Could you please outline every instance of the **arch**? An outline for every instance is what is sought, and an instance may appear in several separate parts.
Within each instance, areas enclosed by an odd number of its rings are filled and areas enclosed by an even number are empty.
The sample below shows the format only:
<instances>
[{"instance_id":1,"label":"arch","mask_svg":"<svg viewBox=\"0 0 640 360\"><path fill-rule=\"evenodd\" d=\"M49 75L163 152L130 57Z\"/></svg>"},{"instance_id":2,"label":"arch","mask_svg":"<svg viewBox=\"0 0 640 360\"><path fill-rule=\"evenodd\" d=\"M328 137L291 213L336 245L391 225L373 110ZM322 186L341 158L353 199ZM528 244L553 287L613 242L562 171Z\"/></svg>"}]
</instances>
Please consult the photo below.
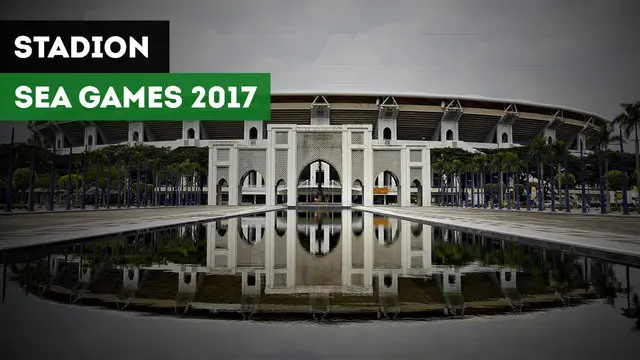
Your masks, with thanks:
<instances>
[{"instance_id":1,"label":"arch","mask_svg":"<svg viewBox=\"0 0 640 360\"><path fill-rule=\"evenodd\" d=\"M353 235L358 237L362 235L364 230L364 216L363 212L359 211L352 211L352 225Z\"/></svg>"},{"instance_id":2,"label":"arch","mask_svg":"<svg viewBox=\"0 0 640 360\"><path fill-rule=\"evenodd\" d=\"M549 136L547 140L548 144L552 144L553 143L553 139L552 136Z\"/></svg>"},{"instance_id":3,"label":"arch","mask_svg":"<svg viewBox=\"0 0 640 360\"><path fill-rule=\"evenodd\" d=\"M411 184L411 188L412 190L410 194L410 203L417 206L422 206L422 186L421 182L417 179L414 179ZM415 195L414 197L414 193L413 189L415 189Z\"/></svg>"},{"instance_id":4,"label":"arch","mask_svg":"<svg viewBox=\"0 0 640 360\"><path fill-rule=\"evenodd\" d=\"M301 223L299 220L297 228L298 239L301 246L310 254L317 257L325 256L333 251L339 243L341 238L341 223L340 213L336 212L306 212L301 216L308 221Z\"/></svg>"},{"instance_id":5,"label":"arch","mask_svg":"<svg viewBox=\"0 0 640 360\"><path fill-rule=\"evenodd\" d=\"M229 185L226 179L225 178L221 178L218 182L216 186L216 205L228 205L229 196L229 192L228 191ZM225 192L224 188L228 189Z\"/></svg>"},{"instance_id":6,"label":"arch","mask_svg":"<svg viewBox=\"0 0 640 360\"><path fill-rule=\"evenodd\" d=\"M216 232L219 237L223 237L227 234L228 228L228 222L225 220L218 220L220 221L216 221L215 228Z\"/></svg>"},{"instance_id":7,"label":"arch","mask_svg":"<svg viewBox=\"0 0 640 360\"><path fill-rule=\"evenodd\" d=\"M507 143L509 142L509 138L507 133L505 132L503 132L501 136L501 142L503 143Z\"/></svg>"},{"instance_id":8,"label":"arch","mask_svg":"<svg viewBox=\"0 0 640 360\"><path fill-rule=\"evenodd\" d=\"M249 139L252 140L256 140L258 137L258 131L256 127L252 127L249 131Z\"/></svg>"},{"instance_id":9,"label":"arch","mask_svg":"<svg viewBox=\"0 0 640 360\"><path fill-rule=\"evenodd\" d=\"M374 203L377 204L390 205L388 204L398 205L400 199L401 189L399 177L395 173L385 170L375 176L373 193L374 195Z\"/></svg>"},{"instance_id":10,"label":"arch","mask_svg":"<svg viewBox=\"0 0 640 360\"><path fill-rule=\"evenodd\" d=\"M412 222L410 226L411 232L413 236L417 238L418 237L422 235L423 225L421 224L416 222Z\"/></svg>"},{"instance_id":11,"label":"arch","mask_svg":"<svg viewBox=\"0 0 640 360\"><path fill-rule=\"evenodd\" d=\"M381 216L374 215L373 222L374 230L374 234L377 240L382 243L386 246L390 246L396 242L400 238L400 234L401 230L400 223L397 218L392 218Z\"/></svg>"},{"instance_id":12,"label":"arch","mask_svg":"<svg viewBox=\"0 0 640 360\"><path fill-rule=\"evenodd\" d=\"M133 281L135 277L135 273L134 269L131 269L131 268L127 270L127 276L128 280Z\"/></svg>"},{"instance_id":13,"label":"arch","mask_svg":"<svg viewBox=\"0 0 640 360\"><path fill-rule=\"evenodd\" d=\"M132 135L132 141L137 142L138 142L140 138L139 133L138 131L134 131Z\"/></svg>"},{"instance_id":14,"label":"arch","mask_svg":"<svg viewBox=\"0 0 640 360\"><path fill-rule=\"evenodd\" d=\"M241 239L249 245L253 245L257 244L263 240L265 232L265 228L259 224L248 224L245 233L245 229L243 226L243 219L238 220L238 233Z\"/></svg>"},{"instance_id":15,"label":"arch","mask_svg":"<svg viewBox=\"0 0 640 360\"><path fill-rule=\"evenodd\" d=\"M287 193L286 182L284 179L280 179L276 182L275 189L276 199L276 203L277 205L282 204L286 204L287 202Z\"/></svg>"},{"instance_id":16,"label":"arch","mask_svg":"<svg viewBox=\"0 0 640 360\"><path fill-rule=\"evenodd\" d=\"M386 288L390 288L393 284L393 280L391 275L385 274L383 277L383 283Z\"/></svg>"},{"instance_id":17,"label":"arch","mask_svg":"<svg viewBox=\"0 0 640 360\"><path fill-rule=\"evenodd\" d=\"M385 127L383 131L383 140L391 140L392 136L392 132L390 128L389 127Z\"/></svg>"},{"instance_id":18,"label":"arch","mask_svg":"<svg viewBox=\"0 0 640 360\"><path fill-rule=\"evenodd\" d=\"M276 212L275 223L275 229L276 235L280 237L284 237L286 235L287 227L287 212L285 211L278 211Z\"/></svg>"},{"instance_id":19,"label":"arch","mask_svg":"<svg viewBox=\"0 0 640 360\"><path fill-rule=\"evenodd\" d=\"M255 170L249 170L239 178L238 189L238 204L266 204L266 192L262 191L264 190L265 180L263 175L259 172Z\"/></svg>"},{"instance_id":20,"label":"arch","mask_svg":"<svg viewBox=\"0 0 640 360\"><path fill-rule=\"evenodd\" d=\"M184 273L183 276L183 282L186 284L190 284L192 280L192 274L190 273Z\"/></svg>"},{"instance_id":21,"label":"arch","mask_svg":"<svg viewBox=\"0 0 640 360\"><path fill-rule=\"evenodd\" d=\"M87 145L89 146L93 146L93 137L92 135L88 135L87 140Z\"/></svg>"},{"instance_id":22,"label":"arch","mask_svg":"<svg viewBox=\"0 0 640 360\"><path fill-rule=\"evenodd\" d=\"M317 202L330 203L340 203L342 200L341 196L342 192L342 186L338 168L330 162L323 159L317 159L304 166L298 175L298 180L297 189L298 197L297 202L302 203L313 203Z\"/></svg>"},{"instance_id":23,"label":"arch","mask_svg":"<svg viewBox=\"0 0 640 360\"><path fill-rule=\"evenodd\" d=\"M362 205L363 204L363 200L364 188L362 181L360 179L356 179L353 184L352 189L352 204L358 205Z\"/></svg>"},{"instance_id":24,"label":"arch","mask_svg":"<svg viewBox=\"0 0 640 360\"><path fill-rule=\"evenodd\" d=\"M454 140L453 135L453 131L450 129L446 131L446 140Z\"/></svg>"},{"instance_id":25,"label":"arch","mask_svg":"<svg viewBox=\"0 0 640 360\"><path fill-rule=\"evenodd\" d=\"M62 143L60 139L58 139L57 142L57 147L58 149L62 148L61 142Z\"/></svg>"},{"instance_id":26,"label":"arch","mask_svg":"<svg viewBox=\"0 0 640 360\"><path fill-rule=\"evenodd\" d=\"M193 128L189 128L187 132L187 139L194 139L195 137L195 130Z\"/></svg>"}]
</instances>

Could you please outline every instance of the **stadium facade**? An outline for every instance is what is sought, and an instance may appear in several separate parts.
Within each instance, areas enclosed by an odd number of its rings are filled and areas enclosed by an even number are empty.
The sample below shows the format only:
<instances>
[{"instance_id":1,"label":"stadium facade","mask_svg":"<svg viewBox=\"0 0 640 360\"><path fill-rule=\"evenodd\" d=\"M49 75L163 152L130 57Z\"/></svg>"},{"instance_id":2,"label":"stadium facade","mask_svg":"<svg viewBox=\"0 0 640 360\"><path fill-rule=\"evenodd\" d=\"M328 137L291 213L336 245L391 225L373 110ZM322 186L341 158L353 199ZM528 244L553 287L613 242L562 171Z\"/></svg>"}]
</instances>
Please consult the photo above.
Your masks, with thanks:
<instances>
[{"instance_id":1,"label":"stadium facade","mask_svg":"<svg viewBox=\"0 0 640 360\"><path fill-rule=\"evenodd\" d=\"M255 203L296 205L321 200L341 206L387 204L430 206L438 189L432 186L434 175L431 170L431 149L450 147L473 152L491 149L521 146L537 136L569 143L571 151L587 150L590 133L596 131L609 121L604 116L565 107L497 99L407 94L341 93L319 95L308 93L292 92L272 95L271 120L261 121L55 122L34 122L31 129L48 139L55 139L54 147L63 155L71 149L76 153L116 144L142 144L171 147L209 147L209 159L206 191L209 204L230 204Z\"/></svg>"}]
</instances>

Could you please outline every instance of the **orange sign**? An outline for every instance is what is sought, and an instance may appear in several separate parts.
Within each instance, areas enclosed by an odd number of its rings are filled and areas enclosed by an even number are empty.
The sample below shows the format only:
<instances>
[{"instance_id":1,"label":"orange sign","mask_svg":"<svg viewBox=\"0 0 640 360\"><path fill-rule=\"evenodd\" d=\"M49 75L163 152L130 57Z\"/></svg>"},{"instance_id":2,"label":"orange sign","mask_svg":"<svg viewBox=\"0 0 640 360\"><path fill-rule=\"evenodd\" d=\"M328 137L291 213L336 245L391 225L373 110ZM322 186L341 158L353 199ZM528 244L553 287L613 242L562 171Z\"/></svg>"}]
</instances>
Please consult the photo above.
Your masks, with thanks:
<instances>
[{"instance_id":1,"label":"orange sign","mask_svg":"<svg viewBox=\"0 0 640 360\"><path fill-rule=\"evenodd\" d=\"M374 225L389 225L389 220L385 218L374 218L373 221Z\"/></svg>"},{"instance_id":2,"label":"orange sign","mask_svg":"<svg viewBox=\"0 0 640 360\"><path fill-rule=\"evenodd\" d=\"M374 190L373 193L376 194L388 194L390 190L391 189L384 187L386 188L377 188L377 187L372 190Z\"/></svg>"}]
</instances>

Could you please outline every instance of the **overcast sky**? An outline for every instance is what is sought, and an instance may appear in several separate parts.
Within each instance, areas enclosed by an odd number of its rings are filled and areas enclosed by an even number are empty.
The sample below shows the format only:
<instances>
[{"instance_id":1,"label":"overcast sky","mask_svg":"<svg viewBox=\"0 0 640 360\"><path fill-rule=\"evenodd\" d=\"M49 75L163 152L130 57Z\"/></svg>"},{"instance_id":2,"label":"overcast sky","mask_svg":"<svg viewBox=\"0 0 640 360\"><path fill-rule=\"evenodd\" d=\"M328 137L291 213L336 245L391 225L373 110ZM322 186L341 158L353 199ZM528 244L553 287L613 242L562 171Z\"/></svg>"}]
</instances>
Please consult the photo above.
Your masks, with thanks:
<instances>
[{"instance_id":1,"label":"overcast sky","mask_svg":"<svg viewBox=\"0 0 640 360\"><path fill-rule=\"evenodd\" d=\"M612 117L617 114L621 102L640 98L640 24L637 20L640 8L638 0L370 0L181 0L59 0L54 2L41 0L14 0L0 4L0 19L171 20L171 72L272 72L272 90L414 92L493 97L526 100L574 107Z\"/></svg>"}]
</instances>

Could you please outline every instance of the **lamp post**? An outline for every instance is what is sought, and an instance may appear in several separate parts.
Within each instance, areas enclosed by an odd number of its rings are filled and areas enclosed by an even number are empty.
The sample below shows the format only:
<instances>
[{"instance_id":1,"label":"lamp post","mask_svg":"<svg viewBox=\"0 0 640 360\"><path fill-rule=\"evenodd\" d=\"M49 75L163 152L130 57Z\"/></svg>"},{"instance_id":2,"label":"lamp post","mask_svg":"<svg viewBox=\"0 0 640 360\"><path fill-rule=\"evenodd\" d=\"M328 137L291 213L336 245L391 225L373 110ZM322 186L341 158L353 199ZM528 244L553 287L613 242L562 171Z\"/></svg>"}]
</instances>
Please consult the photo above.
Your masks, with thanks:
<instances>
[{"instance_id":1,"label":"lamp post","mask_svg":"<svg viewBox=\"0 0 640 360\"><path fill-rule=\"evenodd\" d=\"M587 213L586 203L586 199L585 178L585 167L583 149L582 144L580 147L580 151L581 173L581 186L582 208L582 214Z\"/></svg>"},{"instance_id":2,"label":"lamp post","mask_svg":"<svg viewBox=\"0 0 640 360\"><path fill-rule=\"evenodd\" d=\"M565 189L565 210L566 214L571 212L570 206L569 195L568 175L567 154L567 146L564 147L563 156L564 168L565 186L564 191Z\"/></svg>"},{"instance_id":3,"label":"lamp post","mask_svg":"<svg viewBox=\"0 0 640 360\"><path fill-rule=\"evenodd\" d=\"M5 210L7 212L12 212L12 204L13 196L12 192L13 180L13 173L14 151L14 141L15 129L16 128L12 127L11 140L9 152L9 157L6 182L6 193L5 191L6 196L5 203L6 201Z\"/></svg>"},{"instance_id":4,"label":"lamp post","mask_svg":"<svg viewBox=\"0 0 640 360\"><path fill-rule=\"evenodd\" d=\"M69 151L68 167L67 180L67 193L66 206L66 210L70 210L71 208L71 204L72 182L71 174L72 170L72 146L70 146Z\"/></svg>"},{"instance_id":5,"label":"lamp post","mask_svg":"<svg viewBox=\"0 0 640 360\"><path fill-rule=\"evenodd\" d=\"M552 144L552 140L550 136L548 142L550 154L549 164L550 168L550 179L551 201L551 212L555 212L555 199L554 178L554 168L553 163Z\"/></svg>"},{"instance_id":6,"label":"lamp post","mask_svg":"<svg viewBox=\"0 0 640 360\"><path fill-rule=\"evenodd\" d=\"M626 173L626 169L624 155L624 148L623 144L624 142L622 134L622 129L619 125L620 139L620 146L621 168L621 177L623 209L623 215L629 215L628 201L627 196Z\"/></svg>"}]
</instances>

